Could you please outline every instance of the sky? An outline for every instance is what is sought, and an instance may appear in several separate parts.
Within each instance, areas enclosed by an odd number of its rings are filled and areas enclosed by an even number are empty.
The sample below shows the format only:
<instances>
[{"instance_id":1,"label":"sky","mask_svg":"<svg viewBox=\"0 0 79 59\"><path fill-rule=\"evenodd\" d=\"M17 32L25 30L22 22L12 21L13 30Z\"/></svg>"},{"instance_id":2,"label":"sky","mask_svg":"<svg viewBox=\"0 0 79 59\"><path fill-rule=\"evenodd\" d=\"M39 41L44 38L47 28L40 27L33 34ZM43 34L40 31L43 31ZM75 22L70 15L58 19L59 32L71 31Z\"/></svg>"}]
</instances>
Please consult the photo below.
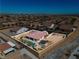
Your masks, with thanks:
<instances>
[{"instance_id":1,"label":"sky","mask_svg":"<svg viewBox=\"0 0 79 59\"><path fill-rule=\"evenodd\" d=\"M79 0L0 0L0 13L19 13L32 14L79 14Z\"/></svg>"}]
</instances>

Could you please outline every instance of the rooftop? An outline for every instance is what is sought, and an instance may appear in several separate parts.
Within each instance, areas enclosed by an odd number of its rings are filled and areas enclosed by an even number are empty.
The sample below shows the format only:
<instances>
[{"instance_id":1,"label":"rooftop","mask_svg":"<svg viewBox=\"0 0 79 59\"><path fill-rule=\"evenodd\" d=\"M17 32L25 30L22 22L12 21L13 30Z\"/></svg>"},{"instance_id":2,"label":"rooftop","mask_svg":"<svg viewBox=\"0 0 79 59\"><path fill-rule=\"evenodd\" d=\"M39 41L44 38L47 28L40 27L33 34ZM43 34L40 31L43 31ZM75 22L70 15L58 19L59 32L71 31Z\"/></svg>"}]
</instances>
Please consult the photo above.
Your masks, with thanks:
<instances>
[{"instance_id":1,"label":"rooftop","mask_svg":"<svg viewBox=\"0 0 79 59\"><path fill-rule=\"evenodd\" d=\"M26 37L29 37L34 39L39 40L46 36L47 34L48 36L48 32L44 31L32 30L31 29L27 35L26 33Z\"/></svg>"},{"instance_id":2,"label":"rooftop","mask_svg":"<svg viewBox=\"0 0 79 59\"><path fill-rule=\"evenodd\" d=\"M1 44L0 45L0 52L2 52L12 47L7 43L3 43Z\"/></svg>"}]
</instances>

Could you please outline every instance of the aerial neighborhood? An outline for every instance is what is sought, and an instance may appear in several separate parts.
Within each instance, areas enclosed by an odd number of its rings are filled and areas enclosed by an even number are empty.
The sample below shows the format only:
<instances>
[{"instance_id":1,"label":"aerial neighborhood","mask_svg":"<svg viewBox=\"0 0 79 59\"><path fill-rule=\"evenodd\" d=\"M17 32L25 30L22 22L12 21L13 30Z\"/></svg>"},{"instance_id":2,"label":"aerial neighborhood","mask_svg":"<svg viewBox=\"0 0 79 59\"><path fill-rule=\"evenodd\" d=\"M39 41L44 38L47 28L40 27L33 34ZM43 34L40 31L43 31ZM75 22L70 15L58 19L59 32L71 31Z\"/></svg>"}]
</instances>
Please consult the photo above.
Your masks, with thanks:
<instances>
[{"instance_id":1,"label":"aerial neighborhood","mask_svg":"<svg viewBox=\"0 0 79 59\"><path fill-rule=\"evenodd\" d=\"M39 15L33 14L35 15L31 14L30 15L28 14L4 14L0 15L0 58L3 59L26 59L24 58L29 59L52 59L50 58L57 59L73 59L71 58L77 59L79 58L79 54L77 54L77 48L79 48L79 42L78 44L79 40L79 16L74 16L68 15L70 16L62 15L64 16L60 15ZM79 49L78 50L79 52Z\"/></svg>"}]
</instances>

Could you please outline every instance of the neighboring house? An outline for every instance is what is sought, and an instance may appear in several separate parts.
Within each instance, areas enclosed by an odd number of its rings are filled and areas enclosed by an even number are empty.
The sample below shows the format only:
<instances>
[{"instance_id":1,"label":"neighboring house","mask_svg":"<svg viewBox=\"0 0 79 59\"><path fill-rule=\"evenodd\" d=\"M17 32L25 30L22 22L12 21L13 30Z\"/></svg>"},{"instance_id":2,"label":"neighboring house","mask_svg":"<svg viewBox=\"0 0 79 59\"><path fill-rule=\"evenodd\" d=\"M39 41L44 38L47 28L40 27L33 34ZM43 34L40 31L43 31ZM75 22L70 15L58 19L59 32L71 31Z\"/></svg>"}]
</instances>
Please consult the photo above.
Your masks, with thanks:
<instances>
[{"instance_id":1,"label":"neighboring house","mask_svg":"<svg viewBox=\"0 0 79 59\"><path fill-rule=\"evenodd\" d=\"M0 52L6 54L16 49L12 48L16 45L15 44L9 41L10 42L7 42L0 44Z\"/></svg>"},{"instance_id":2,"label":"neighboring house","mask_svg":"<svg viewBox=\"0 0 79 59\"><path fill-rule=\"evenodd\" d=\"M54 28L55 24L53 24L48 28Z\"/></svg>"},{"instance_id":3,"label":"neighboring house","mask_svg":"<svg viewBox=\"0 0 79 59\"><path fill-rule=\"evenodd\" d=\"M16 33L16 34L20 34L27 31L29 29L27 28L23 27L19 29Z\"/></svg>"}]
</instances>

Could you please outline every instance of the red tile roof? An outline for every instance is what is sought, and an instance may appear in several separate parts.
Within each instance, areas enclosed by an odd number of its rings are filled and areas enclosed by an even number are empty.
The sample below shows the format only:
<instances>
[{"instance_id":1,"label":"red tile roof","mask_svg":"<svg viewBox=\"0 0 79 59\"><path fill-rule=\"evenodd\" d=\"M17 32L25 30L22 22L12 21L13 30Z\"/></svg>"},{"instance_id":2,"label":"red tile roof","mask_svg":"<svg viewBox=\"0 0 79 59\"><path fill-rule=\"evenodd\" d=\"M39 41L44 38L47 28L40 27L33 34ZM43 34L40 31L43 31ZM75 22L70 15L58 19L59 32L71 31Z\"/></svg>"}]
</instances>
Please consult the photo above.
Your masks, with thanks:
<instances>
[{"instance_id":1,"label":"red tile roof","mask_svg":"<svg viewBox=\"0 0 79 59\"><path fill-rule=\"evenodd\" d=\"M8 48L12 48L11 47L8 43L2 43L4 44L0 44L0 52L7 50Z\"/></svg>"}]
</instances>

